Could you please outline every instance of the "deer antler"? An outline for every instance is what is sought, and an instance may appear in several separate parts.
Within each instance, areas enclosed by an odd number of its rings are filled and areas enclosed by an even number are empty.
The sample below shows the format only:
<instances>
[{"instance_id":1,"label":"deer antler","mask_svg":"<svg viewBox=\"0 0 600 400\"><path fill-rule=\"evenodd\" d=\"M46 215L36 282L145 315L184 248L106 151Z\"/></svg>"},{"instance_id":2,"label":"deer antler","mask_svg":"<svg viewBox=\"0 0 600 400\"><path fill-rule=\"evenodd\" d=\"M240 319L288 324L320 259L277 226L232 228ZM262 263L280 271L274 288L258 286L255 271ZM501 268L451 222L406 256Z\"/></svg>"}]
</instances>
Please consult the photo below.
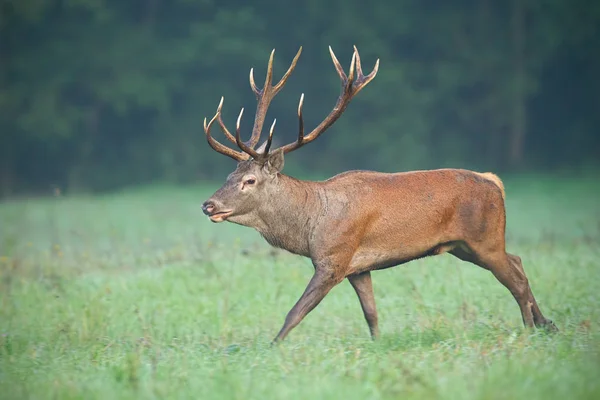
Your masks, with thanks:
<instances>
[{"instance_id":1,"label":"deer antler","mask_svg":"<svg viewBox=\"0 0 600 400\"><path fill-rule=\"evenodd\" d=\"M239 162L248 158L248 155L241 152L236 151L225 146L212 137L213 136L209 133L213 123L218 120L221 127L226 136L233 138L233 137L222 122L221 115L221 111L224 99L223 97L222 97L216 112L215 116L207 123L206 117L204 120L204 129L209 145L216 151L220 153L230 157Z\"/></svg>"},{"instance_id":2,"label":"deer antler","mask_svg":"<svg viewBox=\"0 0 600 400\"><path fill-rule=\"evenodd\" d=\"M333 109L327 117L312 131L308 135L304 136L304 124L302 110L304 98L304 93L301 97L298 105L299 130L298 138L295 142L282 146L284 153L288 153L301 147L304 145L313 141L325 131L342 115L352 98L361 90L376 76L379 66L379 59L378 59L372 72L366 76L363 74L360 57L355 45L348 77L344 71L330 46L329 48L330 54L337 72L341 80L342 86L341 93Z\"/></svg>"},{"instance_id":3,"label":"deer antler","mask_svg":"<svg viewBox=\"0 0 600 400\"><path fill-rule=\"evenodd\" d=\"M287 71L281 79L276 85L272 86L274 50L271 53L268 64L264 87L261 91L255 84L253 73L253 68L251 68L249 77L250 85L257 98L258 102L253 129L251 137L247 143L250 147L254 148L259 140L267 111L271 101L283 87L294 70L303 48L301 46Z\"/></svg>"},{"instance_id":4,"label":"deer antler","mask_svg":"<svg viewBox=\"0 0 600 400\"><path fill-rule=\"evenodd\" d=\"M275 121L271 127L269 134L268 142L264 153L260 154L254 150L254 149L260 138L267 111L271 101L284 86L295 68L302 51L301 46L287 71L281 79L276 85L272 86L274 50L272 51L269 59L264 87L260 90L255 83L253 73L253 69L251 69L249 78L251 87L257 98L258 102L253 129L251 137L247 142L243 142L240 137L240 124L244 109L241 110L236 125L236 134L234 137L229 131L222 120L221 113L223 102L222 98L215 115L207 124L205 119L204 124L204 128L209 145L215 150L220 153L228 156L238 161L245 160L250 157L257 159L266 155L271 145L272 138ZM235 151L222 144L212 137L210 133L211 126L216 120L227 139L238 146L243 152Z\"/></svg>"},{"instance_id":5,"label":"deer antler","mask_svg":"<svg viewBox=\"0 0 600 400\"><path fill-rule=\"evenodd\" d=\"M209 145L218 152L239 161L246 160L250 157L256 159L263 158L268 154L271 144L276 119L270 129L268 141L264 153L258 153L254 148L259 141L268 108L272 100L283 87L295 68L302 51L301 46L288 69L277 85L272 85L274 49L271 53L268 64L264 87L260 89L256 86L252 68L249 75L250 85L257 98L258 102L251 138L246 142L242 141L240 135L240 124L244 109L242 108L237 120L235 137L229 132L222 120L221 113L223 97L220 102L215 115L208 123L204 119L204 128ZM325 119L312 131L308 135L304 136L304 125L302 109L304 100L304 94L301 95L297 112L299 120L299 131L297 140L282 147L284 154L293 151L314 140L330 127L342 115L352 98L376 76L379 66L378 59L372 72L365 76L362 71L361 60L355 45L348 76L344 72L331 47L329 49L333 62L342 84L342 90L333 109ZM227 139L238 146L242 151L236 151L223 145L212 137L210 133L211 126L216 121L218 122Z\"/></svg>"}]
</instances>

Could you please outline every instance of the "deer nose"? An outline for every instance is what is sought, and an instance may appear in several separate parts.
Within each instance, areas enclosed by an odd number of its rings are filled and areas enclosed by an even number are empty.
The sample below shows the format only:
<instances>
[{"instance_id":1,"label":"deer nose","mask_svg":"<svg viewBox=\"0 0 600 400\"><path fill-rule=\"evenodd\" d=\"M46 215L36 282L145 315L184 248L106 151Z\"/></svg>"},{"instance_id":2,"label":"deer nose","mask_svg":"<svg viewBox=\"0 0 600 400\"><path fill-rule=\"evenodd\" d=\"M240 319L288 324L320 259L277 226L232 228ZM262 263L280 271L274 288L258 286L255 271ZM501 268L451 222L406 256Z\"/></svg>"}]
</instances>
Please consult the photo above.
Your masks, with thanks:
<instances>
[{"instance_id":1,"label":"deer nose","mask_svg":"<svg viewBox=\"0 0 600 400\"><path fill-rule=\"evenodd\" d=\"M212 214L215 208L215 206L213 202L209 200L205 202L204 202L202 206L202 210L205 215L209 215Z\"/></svg>"}]
</instances>

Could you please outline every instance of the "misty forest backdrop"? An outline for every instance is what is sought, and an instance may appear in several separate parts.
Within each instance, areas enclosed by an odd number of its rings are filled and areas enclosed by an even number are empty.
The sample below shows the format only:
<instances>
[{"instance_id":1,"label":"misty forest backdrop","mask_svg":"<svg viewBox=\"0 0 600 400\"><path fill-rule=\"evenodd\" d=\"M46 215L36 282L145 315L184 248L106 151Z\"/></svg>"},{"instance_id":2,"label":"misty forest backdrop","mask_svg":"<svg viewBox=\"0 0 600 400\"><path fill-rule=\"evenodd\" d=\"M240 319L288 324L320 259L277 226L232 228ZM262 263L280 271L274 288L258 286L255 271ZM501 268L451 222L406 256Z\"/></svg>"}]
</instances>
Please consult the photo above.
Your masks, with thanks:
<instances>
[{"instance_id":1,"label":"misty forest backdrop","mask_svg":"<svg viewBox=\"0 0 600 400\"><path fill-rule=\"evenodd\" d=\"M377 78L353 101L342 118L316 142L287 157L285 171L306 176L325 176L348 169L362 168L389 171L445 167L466 167L503 173L531 171L568 171L577 173L597 169L600 144L600 2L593 0L397 0L365 2L348 0L289 2L282 1L148 0L0 0L0 195L49 192L54 186L68 192L108 190L132 184L156 182L190 183L221 179L235 167L233 161L209 149L202 128L203 117L212 117L222 94L225 98L223 117L231 130L241 106L248 111L242 125L245 136L250 132L256 102L248 83L249 68L254 67L257 81L262 83L270 50L276 47L275 80L280 78L301 44L305 48L293 77L271 105L265 127L277 116L275 145L292 141L297 133L296 106L301 93L305 93L304 115L307 129L312 129L331 109L339 93L339 82L326 48L330 44L347 70L354 43L358 46L365 70L370 70L378 57L382 60ZM214 136L224 140L217 128Z\"/></svg>"}]
</instances>

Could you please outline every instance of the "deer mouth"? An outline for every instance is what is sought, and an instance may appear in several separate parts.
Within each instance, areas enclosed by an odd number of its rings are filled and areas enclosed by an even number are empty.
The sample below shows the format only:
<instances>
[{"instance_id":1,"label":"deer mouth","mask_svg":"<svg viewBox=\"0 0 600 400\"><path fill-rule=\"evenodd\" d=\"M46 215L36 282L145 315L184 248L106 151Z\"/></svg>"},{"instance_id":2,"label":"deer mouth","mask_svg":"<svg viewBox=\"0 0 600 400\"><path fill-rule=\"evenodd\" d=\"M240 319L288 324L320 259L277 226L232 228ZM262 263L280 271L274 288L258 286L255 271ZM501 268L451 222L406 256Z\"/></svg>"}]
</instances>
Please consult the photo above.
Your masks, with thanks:
<instances>
[{"instance_id":1,"label":"deer mouth","mask_svg":"<svg viewBox=\"0 0 600 400\"><path fill-rule=\"evenodd\" d=\"M211 221L216 223L225 221L233 212L234 211L222 211L224 212L219 212L209 215L209 218Z\"/></svg>"}]
</instances>

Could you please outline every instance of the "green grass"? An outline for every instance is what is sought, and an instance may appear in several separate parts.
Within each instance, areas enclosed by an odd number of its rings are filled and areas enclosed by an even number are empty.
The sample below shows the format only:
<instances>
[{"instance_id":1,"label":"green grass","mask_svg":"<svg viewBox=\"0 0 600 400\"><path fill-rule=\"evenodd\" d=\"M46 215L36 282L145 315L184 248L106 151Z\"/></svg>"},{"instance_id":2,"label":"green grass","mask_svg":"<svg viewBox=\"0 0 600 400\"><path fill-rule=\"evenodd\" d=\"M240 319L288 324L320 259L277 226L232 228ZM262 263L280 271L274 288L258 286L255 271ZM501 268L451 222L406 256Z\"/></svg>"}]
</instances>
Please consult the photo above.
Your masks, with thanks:
<instances>
[{"instance_id":1,"label":"green grass","mask_svg":"<svg viewBox=\"0 0 600 400\"><path fill-rule=\"evenodd\" d=\"M520 255L542 311L557 324L560 334L523 330L518 307L506 289L487 272L447 255L421 260L373 274L382 338L372 343L356 297L347 281L336 287L279 347L268 346L310 278L312 270L309 260L271 249L253 230L228 224L213 225L203 216L199 206L213 188L153 188L100 197L66 197L0 203L0 399L190 398L197 399L253 398L412 399L442 398L461 399L551 399L600 398L600 289L599 284L600 231L599 184L593 180L568 181L539 177L529 180L508 180L508 251Z\"/></svg>"}]
</instances>

